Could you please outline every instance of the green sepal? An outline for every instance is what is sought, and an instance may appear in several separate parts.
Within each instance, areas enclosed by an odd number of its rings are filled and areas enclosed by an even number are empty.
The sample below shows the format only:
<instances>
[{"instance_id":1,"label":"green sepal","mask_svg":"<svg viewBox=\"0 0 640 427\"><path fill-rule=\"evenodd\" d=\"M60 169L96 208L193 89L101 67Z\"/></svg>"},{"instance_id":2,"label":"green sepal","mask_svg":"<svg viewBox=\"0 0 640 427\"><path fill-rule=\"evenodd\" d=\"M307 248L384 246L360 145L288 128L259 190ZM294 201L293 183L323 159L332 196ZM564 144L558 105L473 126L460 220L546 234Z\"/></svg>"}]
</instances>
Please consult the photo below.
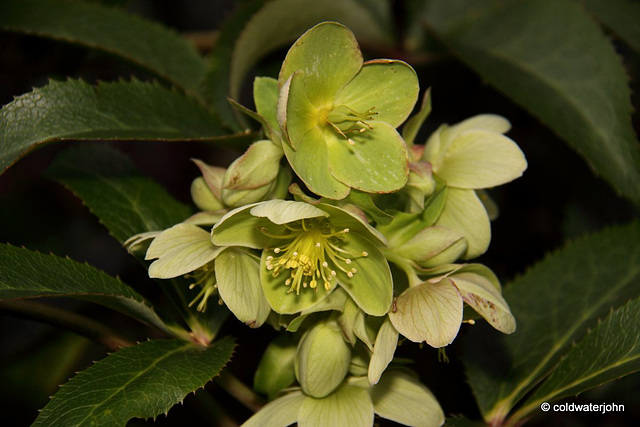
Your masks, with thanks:
<instances>
[{"instance_id":1,"label":"green sepal","mask_svg":"<svg viewBox=\"0 0 640 427\"><path fill-rule=\"evenodd\" d=\"M263 355L255 372L253 386L254 390L260 393L266 394L271 401L281 390L282 390L294 383L295 379L294 364L297 348L297 344L289 334L282 334L275 338L267 347Z\"/></svg>"}]
</instances>

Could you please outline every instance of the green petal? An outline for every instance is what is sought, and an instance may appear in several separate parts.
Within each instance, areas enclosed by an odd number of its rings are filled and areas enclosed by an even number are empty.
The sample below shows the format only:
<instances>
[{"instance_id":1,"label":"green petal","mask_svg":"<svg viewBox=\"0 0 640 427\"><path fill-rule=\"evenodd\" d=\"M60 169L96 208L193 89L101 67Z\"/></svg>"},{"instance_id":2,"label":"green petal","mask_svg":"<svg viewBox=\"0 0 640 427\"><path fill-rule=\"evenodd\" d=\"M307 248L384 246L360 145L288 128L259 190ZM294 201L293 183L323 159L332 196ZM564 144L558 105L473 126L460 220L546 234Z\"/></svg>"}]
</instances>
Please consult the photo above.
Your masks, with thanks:
<instances>
[{"instance_id":1,"label":"green petal","mask_svg":"<svg viewBox=\"0 0 640 427\"><path fill-rule=\"evenodd\" d=\"M381 59L366 62L358 74L338 92L334 101L334 107L344 105L356 111L361 113L373 108L375 113L374 120L388 123L395 128L404 122L413 109L419 93L419 83L415 72L411 66L399 60L391 60Z\"/></svg>"},{"instance_id":2,"label":"green petal","mask_svg":"<svg viewBox=\"0 0 640 427\"><path fill-rule=\"evenodd\" d=\"M500 134L483 130L470 130L460 134L449 146L440 163L433 163L434 172L451 186L460 188L475 189L494 187L511 181L521 176L527 166L524 155L515 142Z\"/></svg>"},{"instance_id":3,"label":"green petal","mask_svg":"<svg viewBox=\"0 0 640 427\"><path fill-rule=\"evenodd\" d=\"M464 301L491 324L495 328L500 331L507 334L513 333L516 328L515 320L507 303L502 296L499 288L496 288L494 281L484 276L488 275L497 282L497 279L490 270L483 275L463 269L449 277L459 289ZM484 269L488 270L485 266Z\"/></svg>"},{"instance_id":4,"label":"green petal","mask_svg":"<svg viewBox=\"0 0 640 427\"><path fill-rule=\"evenodd\" d=\"M464 237L460 232L437 226L432 226L423 229L417 233L410 239L398 247L390 248L391 251L405 258L410 259L425 267L449 263L455 261L466 249L466 243ZM433 259L433 262L426 262Z\"/></svg>"},{"instance_id":5,"label":"green petal","mask_svg":"<svg viewBox=\"0 0 640 427\"><path fill-rule=\"evenodd\" d=\"M510 122L502 116L490 114L481 114L468 119L449 127L443 134L444 139L452 141L457 138L460 134L469 130L483 130L501 134L506 133L511 127Z\"/></svg>"},{"instance_id":6,"label":"green petal","mask_svg":"<svg viewBox=\"0 0 640 427\"><path fill-rule=\"evenodd\" d=\"M452 188L448 188L446 203L436 225L460 232L466 237L468 245L466 253L463 255L463 259L469 259L474 258L484 253L487 249L491 239L491 230L488 215L482 203L473 190Z\"/></svg>"},{"instance_id":7,"label":"green petal","mask_svg":"<svg viewBox=\"0 0 640 427\"><path fill-rule=\"evenodd\" d=\"M242 190L255 189L267 185L274 181L280 169L279 161L283 154L281 147L269 140L261 140L252 144L244 154L238 158L230 165L225 174L223 181L223 188L230 190Z\"/></svg>"},{"instance_id":8,"label":"green petal","mask_svg":"<svg viewBox=\"0 0 640 427\"><path fill-rule=\"evenodd\" d=\"M373 406L367 390L355 386L343 385L334 392L325 398L319 399L308 397L302 402L298 416L299 427L336 426L363 427L372 427L374 418Z\"/></svg>"},{"instance_id":9,"label":"green petal","mask_svg":"<svg viewBox=\"0 0 640 427\"><path fill-rule=\"evenodd\" d=\"M341 332L335 321L318 323L305 333L299 343L294 363L296 376L305 394L318 398L323 398L336 389L343 381L349 369L351 358L351 348L344 340Z\"/></svg>"},{"instance_id":10,"label":"green petal","mask_svg":"<svg viewBox=\"0 0 640 427\"><path fill-rule=\"evenodd\" d=\"M276 110L279 94L279 90L277 80L269 77L256 77L254 81L253 90L254 101L256 108L256 112L265 119L272 131L279 132L279 126L276 114ZM265 133L269 136L269 132L265 129Z\"/></svg>"},{"instance_id":11,"label":"green petal","mask_svg":"<svg viewBox=\"0 0 640 427\"><path fill-rule=\"evenodd\" d=\"M278 120L281 128L287 140L293 149L297 149L307 133L314 129L322 130L325 126L322 117L322 109L327 107L320 107L312 103L308 98L305 83L303 72L297 70L286 82L280 93L278 104Z\"/></svg>"},{"instance_id":12,"label":"green petal","mask_svg":"<svg viewBox=\"0 0 640 427\"><path fill-rule=\"evenodd\" d=\"M285 285L285 281L289 276L289 271L285 270L275 278L273 272L267 269L266 264L267 251L263 251L260 266L260 277L263 290L269 304L274 311L280 314L295 314L307 309L326 298L336 287L334 286L328 291L321 285L315 289L305 288L301 288L299 295L294 292L289 292L290 287Z\"/></svg>"},{"instance_id":13,"label":"green petal","mask_svg":"<svg viewBox=\"0 0 640 427\"><path fill-rule=\"evenodd\" d=\"M265 217L275 224L285 224L304 219L323 217L328 217L329 214L318 208L304 202L277 200L270 200L258 204L250 209L251 215L258 217Z\"/></svg>"},{"instance_id":14,"label":"green petal","mask_svg":"<svg viewBox=\"0 0 640 427\"><path fill-rule=\"evenodd\" d=\"M381 244L386 245L386 240L384 236L360 217L340 207L323 203L317 206L323 210L329 213L331 218L331 224L337 229L349 228L351 233L353 232L367 238L376 244Z\"/></svg>"},{"instance_id":15,"label":"green petal","mask_svg":"<svg viewBox=\"0 0 640 427\"><path fill-rule=\"evenodd\" d=\"M383 122L375 122L371 122L372 128L353 136L356 145L351 145L343 138L336 133L327 138L329 158L329 167L332 175L345 185L366 192L388 193L401 189L408 181L408 155L404 141L392 126Z\"/></svg>"},{"instance_id":16,"label":"green petal","mask_svg":"<svg viewBox=\"0 0 640 427\"><path fill-rule=\"evenodd\" d=\"M443 425L445 420L444 414L439 404L431 392L415 378L404 372L395 370L384 374L378 384L373 387L370 391L376 414L384 418L409 426L437 427Z\"/></svg>"},{"instance_id":17,"label":"green petal","mask_svg":"<svg viewBox=\"0 0 640 427\"><path fill-rule=\"evenodd\" d=\"M192 159L199 169L207 185L217 199L221 200L222 196L221 194L222 186L222 182L226 169L224 168L209 165L197 159Z\"/></svg>"},{"instance_id":18,"label":"green petal","mask_svg":"<svg viewBox=\"0 0 640 427\"><path fill-rule=\"evenodd\" d=\"M463 301L458 290L449 279L443 279L436 283L425 282L419 285L406 290L396 300L395 311L389 312L389 317L394 327L403 335L410 340L416 342L426 342L433 347L442 347L451 343L457 335L463 317Z\"/></svg>"},{"instance_id":19,"label":"green petal","mask_svg":"<svg viewBox=\"0 0 640 427\"><path fill-rule=\"evenodd\" d=\"M342 311L347 301L351 301L348 297L347 292L338 287L325 298L320 300L315 304L300 312L300 315L291 321L287 326L286 330L290 332L296 332L308 315L319 312L335 310L336 311Z\"/></svg>"},{"instance_id":20,"label":"green petal","mask_svg":"<svg viewBox=\"0 0 640 427\"><path fill-rule=\"evenodd\" d=\"M300 408L302 404L307 398L301 391L297 391L278 398L262 408L241 426L246 427L281 427L291 425L297 421Z\"/></svg>"},{"instance_id":21,"label":"green petal","mask_svg":"<svg viewBox=\"0 0 640 427\"><path fill-rule=\"evenodd\" d=\"M383 373L393 358L397 346L399 333L393 326L388 317L387 317L381 327L376 338L371 359L368 370L368 379L370 384L374 385L378 383Z\"/></svg>"},{"instance_id":22,"label":"green petal","mask_svg":"<svg viewBox=\"0 0 640 427\"><path fill-rule=\"evenodd\" d=\"M289 50L281 68L278 79L278 83L281 88L285 82L295 71L302 70L304 76L307 97L315 105L319 106L326 105L330 106L337 91L356 75L362 65L362 55L354 35L349 29L342 25L334 22L325 22L317 25L309 30L300 37Z\"/></svg>"},{"instance_id":23,"label":"green petal","mask_svg":"<svg viewBox=\"0 0 640 427\"><path fill-rule=\"evenodd\" d=\"M266 236L260 230L265 227L269 227L270 232L275 232L273 224L266 218L257 217L250 214L250 209L258 204L257 203L234 209L223 216L213 227L211 233L211 242L217 246L241 246L256 249L261 249L267 247L274 242L274 239Z\"/></svg>"},{"instance_id":24,"label":"green petal","mask_svg":"<svg viewBox=\"0 0 640 427\"><path fill-rule=\"evenodd\" d=\"M332 176L329 170L329 163L328 150L324 133L317 127L307 133L295 151L287 143L283 144L285 154L292 168L308 188L311 191L320 196L337 200L342 199L349 194L349 187L345 185Z\"/></svg>"},{"instance_id":25,"label":"green petal","mask_svg":"<svg viewBox=\"0 0 640 427\"><path fill-rule=\"evenodd\" d=\"M347 233L340 247L352 255L341 254L351 260L351 264L347 265L343 261L340 265L345 269L356 268L356 273L351 277L344 271L332 263L329 263L332 269L336 270L338 282L365 313L375 316L382 316L389 310L393 297L393 284L389 267L387 262L381 251L367 239L355 233ZM368 256L359 256L362 252L367 252Z\"/></svg>"},{"instance_id":26,"label":"green petal","mask_svg":"<svg viewBox=\"0 0 640 427\"><path fill-rule=\"evenodd\" d=\"M216 197L207 184L203 176L193 179L190 189L191 197L195 205L202 211L217 211L225 208L225 207L221 200Z\"/></svg>"},{"instance_id":27,"label":"green petal","mask_svg":"<svg viewBox=\"0 0 640 427\"><path fill-rule=\"evenodd\" d=\"M271 310L262 290L259 275L259 263L251 256L238 248L227 248L218 255L215 267L215 271L217 286L220 296L231 312L241 321L253 328L261 326L267 318Z\"/></svg>"},{"instance_id":28,"label":"green petal","mask_svg":"<svg viewBox=\"0 0 640 427\"><path fill-rule=\"evenodd\" d=\"M195 270L213 260L224 248L214 246L209 239L209 233L194 225L186 224L178 224L159 234L153 241L147 251L145 259L160 258L153 262L149 268L149 276L153 278L161 278L165 279L180 276Z\"/></svg>"}]
</instances>

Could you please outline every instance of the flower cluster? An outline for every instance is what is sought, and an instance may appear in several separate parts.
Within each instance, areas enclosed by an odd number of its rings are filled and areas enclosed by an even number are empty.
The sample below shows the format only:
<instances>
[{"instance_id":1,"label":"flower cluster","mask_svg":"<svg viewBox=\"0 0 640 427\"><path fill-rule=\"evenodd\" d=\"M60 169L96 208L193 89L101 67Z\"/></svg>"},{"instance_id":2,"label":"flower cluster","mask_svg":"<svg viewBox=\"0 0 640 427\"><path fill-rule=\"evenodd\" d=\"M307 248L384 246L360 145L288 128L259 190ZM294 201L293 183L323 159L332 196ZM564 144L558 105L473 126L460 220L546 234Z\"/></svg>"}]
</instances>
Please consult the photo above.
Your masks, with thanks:
<instances>
[{"instance_id":1,"label":"flower cluster","mask_svg":"<svg viewBox=\"0 0 640 427\"><path fill-rule=\"evenodd\" d=\"M226 169L194 160L203 175L192 183L191 194L201 212L167 230L132 238L128 244L134 248L153 238L146 252L151 277L163 279L185 276L199 291L192 303L200 311L206 310L208 300L215 294L237 318L253 328L268 323L294 337L284 345L279 340L267 349L256 375L256 389L273 397L288 390L251 418L246 425L286 425L296 422L306 425L373 425L374 414L409 425L441 425L445 418L434 396L406 368L399 370L392 359L400 337L439 348L453 342L462 323L465 303L500 332L512 333L516 326L495 274L484 265L466 262L484 253L490 242L490 217L485 189L504 184L520 176L526 168L525 157L515 143L503 134L511 127L503 117L482 114L452 126L442 125L421 145L413 142L431 107L428 91L422 109L405 125L402 136L397 130L414 109L419 90L415 71L403 61L383 59L364 62L352 31L335 22L324 22L307 31L290 48L277 78L257 77L254 86L255 112L234 104L240 110L261 123L264 136ZM279 376L262 382L265 371Z\"/></svg>"}]
</instances>

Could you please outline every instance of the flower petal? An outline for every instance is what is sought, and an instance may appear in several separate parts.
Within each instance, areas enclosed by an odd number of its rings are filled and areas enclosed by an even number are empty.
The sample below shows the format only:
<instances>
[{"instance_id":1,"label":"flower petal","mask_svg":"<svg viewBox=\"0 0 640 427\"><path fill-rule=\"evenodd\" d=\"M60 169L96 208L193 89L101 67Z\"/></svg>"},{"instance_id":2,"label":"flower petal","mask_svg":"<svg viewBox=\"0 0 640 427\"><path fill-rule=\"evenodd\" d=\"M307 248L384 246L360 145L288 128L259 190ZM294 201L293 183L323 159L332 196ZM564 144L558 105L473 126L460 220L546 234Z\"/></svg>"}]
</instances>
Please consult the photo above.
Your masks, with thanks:
<instances>
[{"instance_id":1,"label":"flower petal","mask_svg":"<svg viewBox=\"0 0 640 427\"><path fill-rule=\"evenodd\" d=\"M323 217L329 217L329 214L318 208L304 202L277 200L272 200L259 203L250 209L251 215L258 217L266 217L273 223L281 225L304 219Z\"/></svg>"},{"instance_id":2,"label":"flower petal","mask_svg":"<svg viewBox=\"0 0 640 427\"><path fill-rule=\"evenodd\" d=\"M269 246L275 240L263 234L260 230L264 227L274 226L267 218L256 217L250 213L251 208L259 203L255 203L234 209L223 216L213 227L211 231L211 241L217 246L241 246L256 249L261 249Z\"/></svg>"},{"instance_id":3,"label":"flower petal","mask_svg":"<svg viewBox=\"0 0 640 427\"><path fill-rule=\"evenodd\" d=\"M380 328L377 336L375 342L371 359L368 370L368 379L370 384L374 385L378 383L383 373L393 358L397 346L399 333L394 327L388 317L387 317Z\"/></svg>"},{"instance_id":4,"label":"flower petal","mask_svg":"<svg viewBox=\"0 0 640 427\"><path fill-rule=\"evenodd\" d=\"M350 187L367 192L387 193L395 191L401 188L408 182L408 155L405 143L395 129L387 123L375 121L371 123L372 128L353 136L356 145L351 145L336 133L332 138L327 138L329 168L333 177Z\"/></svg>"},{"instance_id":5,"label":"flower petal","mask_svg":"<svg viewBox=\"0 0 640 427\"><path fill-rule=\"evenodd\" d=\"M298 422L300 427L335 426L364 427L372 427L374 419L373 405L366 389L348 385L343 385L334 392L322 399L317 399L308 397L303 401L298 414Z\"/></svg>"},{"instance_id":6,"label":"flower petal","mask_svg":"<svg viewBox=\"0 0 640 427\"><path fill-rule=\"evenodd\" d=\"M482 130L470 130L459 134L456 139L452 141L440 162L433 164L434 172L451 186L460 188L475 189L494 187L511 181L521 176L527 166L524 155L515 142L508 138L498 133Z\"/></svg>"},{"instance_id":7,"label":"flower petal","mask_svg":"<svg viewBox=\"0 0 640 427\"><path fill-rule=\"evenodd\" d=\"M460 232L466 237L468 245L466 253L463 255L463 259L469 259L474 258L484 253L488 248L491 238L491 230L488 215L481 201L473 190L452 188L448 188L446 203L436 225Z\"/></svg>"},{"instance_id":8,"label":"flower petal","mask_svg":"<svg viewBox=\"0 0 640 427\"><path fill-rule=\"evenodd\" d=\"M316 194L326 198L339 200L344 198L349 194L350 188L333 177L329 172L329 164L328 149L324 132L317 127L310 130L303 138L296 150L292 149L287 143L283 144L285 154L292 168L309 189Z\"/></svg>"},{"instance_id":9,"label":"flower petal","mask_svg":"<svg viewBox=\"0 0 640 427\"><path fill-rule=\"evenodd\" d=\"M443 425L445 420L444 413L436 399L431 392L414 377L402 371L394 370L384 374L378 384L371 388L370 392L374 406L374 410L377 415L404 425L434 427Z\"/></svg>"},{"instance_id":10,"label":"flower petal","mask_svg":"<svg viewBox=\"0 0 640 427\"><path fill-rule=\"evenodd\" d=\"M342 255L351 259L351 263L345 267L356 269L351 278L345 271L337 267L330 265L336 272L338 281L351 297L365 313L374 316L381 316L387 313L391 305L393 297L393 284L389 267L387 262L381 251L367 239L355 233L347 233L341 246L342 249L356 256ZM367 252L367 256L360 256L363 252Z\"/></svg>"},{"instance_id":11,"label":"flower petal","mask_svg":"<svg viewBox=\"0 0 640 427\"><path fill-rule=\"evenodd\" d=\"M308 99L316 105L330 104L338 90L348 82L358 72L362 65L362 55L354 35L346 26L333 22L325 22L317 25L306 32L294 43L287 54L279 74L278 81L280 88L293 72L300 70L304 73Z\"/></svg>"},{"instance_id":12,"label":"flower petal","mask_svg":"<svg viewBox=\"0 0 640 427\"><path fill-rule=\"evenodd\" d=\"M513 333L516 328L516 323L508 305L501 294L498 281L494 274L486 267L479 264L472 264L460 270L449 277L459 289L464 301L491 324L495 328L500 331L507 334Z\"/></svg>"},{"instance_id":13,"label":"flower petal","mask_svg":"<svg viewBox=\"0 0 640 427\"><path fill-rule=\"evenodd\" d=\"M344 105L358 112L364 112L375 107L374 121L386 122L395 128L404 122L411 112L417 100L419 91L419 83L415 72L411 66L402 61L380 59L366 62L357 75L338 92L334 101L334 106Z\"/></svg>"},{"instance_id":14,"label":"flower petal","mask_svg":"<svg viewBox=\"0 0 640 427\"><path fill-rule=\"evenodd\" d=\"M277 113L276 108L279 95L279 90L277 80L269 77L255 77L253 88L254 92L254 101L257 113L262 116L271 129L271 131L279 132L279 124L277 118ZM266 129L265 133L269 134Z\"/></svg>"},{"instance_id":15,"label":"flower petal","mask_svg":"<svg viewBox=\"0 0 640 427\"><path fill-rule=\"evenodd\" d=\"M281 427L291 425L297 421L300 408L302 404L307 398L300 390L280 397L269 403L261 409L242 425L244 427Z\"/></svg>"},{"instance_id":16,"label":"flower petal","mask_svg":"<svg viewBox=\"0 0 640 427\"><path fill-rule=\"evenodd\" d=\"M149 276L153 278L160 278L165 279L180 276L195 270L215 259L224 248L215 246L211 243L208 232L194 225L180 223L160 233L152 242L147 251L145 260L159 258L149 266Z\"/></svg>"},{"instance_id":17,"label":"flower petal","mask_svg":"<svg viewBox=\"0 0 640 427\"><path fill-rule=\"evenodd\" d=\"M466 242L463 235L459 232L442 227L436 226L430 226L418 232L410 239L398 247L390 248L393 252L405 258L413 260L421 266L426 268L449 263L455 261L460 255L466 251Z\"/></svg>"},{"instance_id":18,"label":"flower petal","mask_svg":"<svg viewBox=\"0 0 640 427\"><path fill-rule=\"evenodd\" d=\"M416 342L425 341L433 347L442 347L451 343L457 335L463 316L463 301L458 290L449 279L443 279L436 283L425 282L417 286L409 288L397 298L395 306L396 310L389 313L389 317L394 327L403 335L410 340Z\"/></svg>"},{"instance_id":19,"label":"flower petal","mask_svg":"<svg viewBox=\"0 0 640 427\"><path fill-rule=\"evenodd\" d=\"M242 250L232 247L223 251L218 255L215 270L217 286L220 296L228 308L238 319L253 328L261 326L269 315L270 307L262 290L259 274L259 264L254 258Z\"/></svg>"}]
</instances>

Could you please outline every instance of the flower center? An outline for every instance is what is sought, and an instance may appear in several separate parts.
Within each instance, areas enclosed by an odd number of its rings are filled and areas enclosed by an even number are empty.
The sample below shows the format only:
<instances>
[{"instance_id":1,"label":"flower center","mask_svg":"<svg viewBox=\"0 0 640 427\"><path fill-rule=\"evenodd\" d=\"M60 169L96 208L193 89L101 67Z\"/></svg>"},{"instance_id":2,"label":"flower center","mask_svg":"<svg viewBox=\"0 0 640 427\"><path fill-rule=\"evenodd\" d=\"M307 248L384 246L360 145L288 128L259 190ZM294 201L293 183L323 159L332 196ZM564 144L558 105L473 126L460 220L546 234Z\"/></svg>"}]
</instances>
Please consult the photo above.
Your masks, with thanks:
<instances>
[{"instance_id":1,"label":"flower center","mask_svg":"<svg viewBox=\"0 0 640 427\"><path fill-rule=\"evenodd\" d=\"M353 257L368 256L366 252L355 254L339 247L340 243L349 232L348 228L334 232L325 220L302 220L298 223L286 224L287 233L283 235L270 234L264 227L261 231L267 236L288 241L284 246L267 249L273 251L273 255L266 256L266 268L276 277L285 270L289 270L289 275L284 284L290 287L289 292L295 291L298 295L301 288L317 289L318 283L322 283L326 290L331 290L332 282L336 276L336 269L343 271L350 279L358 271L350 266Z\"/></svg>"},{"instance_id":2,"label":"flower center","mask_svg":"<svg viewBox=\"0 0 640 427\"><path fill-rule=\"evenodd\" d=\"M190 290L198 286L203 287L196 297L189 303L189 307L193 306L196 302L200 301L197 306L197 311L202 312L206 310L208 299L217 289L213 261L199 268L191 273L184 276L195 280L189 287Z\"/></svg>"},{"instance_id":3,"label":"flower center","mask_svg":"<svg viewBox=\"0 0 640 427\"><path fill-rule=\"evenodd\" d=\"M331 110L326 116L326 121L329 126L348 141L349 145L355 145L354 140L348 135L355 133L363 133L368 129L372 129L372 125L368 122L374 120L374 116L378 114L373 107L362 113L354 110L347 106L343 105L339 105Z\"/></svg>"}]
</instances>

